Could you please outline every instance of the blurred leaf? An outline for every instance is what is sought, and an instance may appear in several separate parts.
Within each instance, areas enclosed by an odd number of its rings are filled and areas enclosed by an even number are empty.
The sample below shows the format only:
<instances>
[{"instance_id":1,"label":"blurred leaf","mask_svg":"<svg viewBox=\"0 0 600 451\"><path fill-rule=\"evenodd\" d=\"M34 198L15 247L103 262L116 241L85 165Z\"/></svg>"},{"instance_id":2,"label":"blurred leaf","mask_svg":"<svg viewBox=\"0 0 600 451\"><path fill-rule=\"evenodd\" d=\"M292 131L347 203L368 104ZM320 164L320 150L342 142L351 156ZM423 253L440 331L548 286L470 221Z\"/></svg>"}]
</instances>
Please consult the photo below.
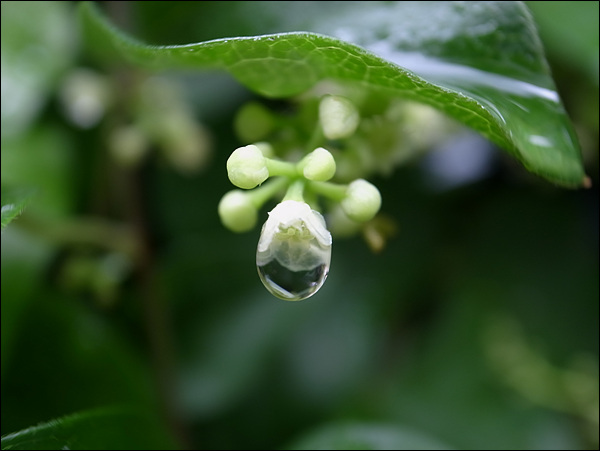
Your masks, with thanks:
<instances>
[{"instance_id":1,"label":"blurred leaf","mask_svg":"<svg viewBox=\"0 0 600 451\"><path fill-rule=\"evenodd\" d=\"M131 328L120 327L107 312L103 313L76 296L69 296L56 288L55 284L41 283L36 286L36 290L28 294L32 299L21 316L8 366L2 372L2 433L8 433L48 419L94 407L117 404L144 406L147 412L154 412L157 407L157 400L150 371L141 350L129 339ZM15 298L20 292L9 291L11 301L19 303L28 299ZM42 384L39 375L44 375Z\"/></svg>"},{"instance_id":2,"label":"blurred leaf","mask_svg":"<svg viewBox=\"0 0 600 451\"><path fill-rule=\"evenodd\" d=\"M2 231L1 250L1 300L1 325L0 329L1 339L1 370L4 384L4 376L10 367L11 356L15 349L15 337L20 329L23 319L23 314L43 283L42 275L52 257L53 251L52 246L25 232L19 227L10 227Z\"/></svg>"},{"instance_id":3,"label":"blurred leaf","mask_svg":"<svg viewBox=\"0 0 600 451\"><path fill-rule=\"evenodd\" d=\"M74 414L57 419L17 432L2 437L1 444L3 450L41 450L64 449L173 449L174 445L156 419L131 409L123 408L106 408Z\"/></svg>"},{"instance_id":4,"label":"blurred leaf","mask_svg":"<svg viewBox=\"0 0 600 451\"><path fill-rule=\"evenodd\" d=\"M28 190L21 190L4 186L1 187L1 229L3 230L8 224L19 216L31 199L32 192Z\"/></svg>"},{"instance_id":5,"label":"blurred leaf","mask_svg":"<svg viewBox=\"0 0 600 451\"><path fill-rule=\"evenodd\" d=\"M437 108L481 133L520 160L527 169L561 185L575 187L585 183L579 145L556 91L529 13L521 2L478 2L468 6L446 2L348 2L342 7L302 2L301 6L286 5L285 15L293 17L297 8L310 8L299 15L305 21L283 20L283 26L318 31L338 38L307 32L279 33L252 37L235 37L179 46L148 46L132 39L111 25L92 3L83 3L80 12L90 42L101 48L113 47L135 63L156 69L179 68L218 69L226 70L251 89L267 97L284 97L300 94L325 79L359 84L367 88L388 90L391 94L422 102ZM267 4L252 1L252 17L265 15L276 23L283 13L280 5L271 10ZM310 11L317 18L314 24L307 20Z\"/></svg>"},{"instance_id":6,"label":"blurred leaf","mask_svg":"<svg viewBox=\"0 0 600 451\"><path fill-rule=\"evenodd\" d=\"M74 187L77 176L73 174L74 155L73 137L64 128L45 125L33 127L27 132L2 141L2 147L0 172L4 191L4 186L17 187L25 187L35 189L36 196L32 198L27 212L52 219L63 218L71 212L75 204L75 200L80 193Z\"/></svg>"},{"instance_id":7,"label":"blurred leaf","mask_svg":"<svg viewBox=\"0 0 600 451\"><path fill-rule=\"evenodd\" d=\"M54 87L60 76L72 61L76 48L76 42L72 17L74 12L68 2L46 1L32 1L28 2L1 2L1 60L2 96L1 128L3 137L18 134L26 129L37 116L45 104L47 96Z\"/></svg>"},{"instance_id":8,"label":"blurred leaf","mask_svg":"<svg viewBox=\"0 0 600 451\"><path fill-rule=\"evenodd\" d=\"M590 80L598 86L599 80L599 1L530 1L526 3L532 10L541 35L546 45L546 50L549 55L560 57L564 61L584 72Z\"/></svg>"},{"instance_id":9,"label":"blurred leaf","mask_svg":"<svg viewBox=\"0 0 600 451\"><path fill-rule=\"evenodd\" d=\"M325 426L307 434L287 449L308 450L429 450L442 450L450 448L428 437L402 427L390 425L355 423L338 423Z\"/></svg>"}]
</instances>

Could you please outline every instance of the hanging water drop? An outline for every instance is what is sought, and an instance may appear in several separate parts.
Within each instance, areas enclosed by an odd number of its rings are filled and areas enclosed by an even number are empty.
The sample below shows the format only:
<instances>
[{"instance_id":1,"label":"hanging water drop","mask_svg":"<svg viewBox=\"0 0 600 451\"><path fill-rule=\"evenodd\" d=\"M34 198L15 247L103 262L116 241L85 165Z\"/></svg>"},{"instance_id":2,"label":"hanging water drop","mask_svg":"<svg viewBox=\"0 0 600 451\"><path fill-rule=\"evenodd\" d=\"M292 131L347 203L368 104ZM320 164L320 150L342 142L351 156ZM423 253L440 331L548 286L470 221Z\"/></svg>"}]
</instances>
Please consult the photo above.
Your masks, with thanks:
<instances>
[{"instance_id":1,"label":"hanging water drop","mask_svg":"<svg viewBox=\"0 0 600 451\"><path fill-rule=\"evenodd\" d=\"M330 264L332 239L321 214L313 209L306 203L292 200L286 200L279 204L269 213L269 217L263 226L257 249L256 259L259 276L268 291L280 299L294 301L306 299L316 293L322 286L328 274Z\"/></svg>"}]
</instances>

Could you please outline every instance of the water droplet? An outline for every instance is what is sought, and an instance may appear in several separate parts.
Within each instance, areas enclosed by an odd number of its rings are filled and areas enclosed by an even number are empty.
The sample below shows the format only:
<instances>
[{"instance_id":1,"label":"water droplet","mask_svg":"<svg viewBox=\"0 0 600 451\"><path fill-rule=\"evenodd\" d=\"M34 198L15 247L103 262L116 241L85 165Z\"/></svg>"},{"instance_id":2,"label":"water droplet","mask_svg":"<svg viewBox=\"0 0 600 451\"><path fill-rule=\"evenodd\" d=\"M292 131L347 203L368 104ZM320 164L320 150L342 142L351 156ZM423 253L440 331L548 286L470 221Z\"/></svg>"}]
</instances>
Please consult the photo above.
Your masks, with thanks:
<instances>
[{"instance_id":1,"label":"water droplet","mask_svg":"<svg viewBox=\"0 0 600 451\"><path fill-rule=\"evenodd\" d=\"M323 217L304 203L293 201L286 201L278 205L269 215L269 218L263 227L257 250L256 260L259 277L269 292L281 299L291 301L303 300L313 295L320 289L328 275L331 257L331 236L325 227L325 223Z\"/></svg>"},{"instance_id":2,"label":"water droplet","mask_svg":"<svg viewBox=\"0 0 600 451\"><path fill-rule=\"evenodd\" d=\"M284 266L276 260L272 260L269 264L257 266L259 275L261 280L270 293L281 299L291 301L303 300L311 296L317 292L323 284L328 274L329 266L325 264L318 265L311 269L303 271L292 271Z\"/></svg>"}]
</instances>

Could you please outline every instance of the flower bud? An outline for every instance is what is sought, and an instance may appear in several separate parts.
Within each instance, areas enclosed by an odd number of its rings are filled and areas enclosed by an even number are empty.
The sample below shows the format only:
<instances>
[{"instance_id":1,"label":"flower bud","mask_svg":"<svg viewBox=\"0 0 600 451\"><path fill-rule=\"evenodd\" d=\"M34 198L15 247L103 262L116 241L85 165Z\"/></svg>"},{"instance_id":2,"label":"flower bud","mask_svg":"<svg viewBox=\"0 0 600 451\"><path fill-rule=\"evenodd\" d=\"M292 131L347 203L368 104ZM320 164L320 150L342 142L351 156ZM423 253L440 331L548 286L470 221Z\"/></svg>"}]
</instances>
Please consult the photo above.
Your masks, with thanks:
<instances>
[{"instance_id":1,"label":"flower bud","mask_svg":"<svg viewBox=\"0 0 600 451\"><path fill-rule=\"evenodd\" d=\"M243 142L251 142L261 140L267 137L274 127L275 120L272 113L266 107L259 103L251 102L244 105L238 112L235 118L234 127L238 138Z\"/></svg>"},{"instance_id":2,"label":"flower bud","mask_svg":"<svg viewBox=\"0 0 600 451\"><path fill-rule=\"evenodd\" d=\"M329 151L321 147L319 147L305 157L300 164L303 169L303 175L308 179L314 181L326 181L332 178L336 170L336 163L334 158Z\"/></svg>"},{"instance_id":3,"label":"flower bud","mask_svg":"<svg viewBox=\"0 0 600 451\"><path fill-rule=\"evenodd\" d=\"M248 193L238 190L232 190L225 194L219 203L218 208L218 212L222 223L230 230L236 232L243 232L251 230L256 224L258 215L258 211Z\"/></svg>"},{"instance_id":4,"label":"flower bud","mask_svg":"<svg viewBox=\"0 0 600 451\"><path fill-rule=\"evenodd\" d=\"M240 188L247 189L252 189L266 180L269 176L269 172L267 168L265 158L259 148L254 145L249 145L237 149L232 153L227 162L228 177L232 183Z\"/></svg>"},{"instance_id":5,"label":"flower bud","mask_svg":"<svg viewBox=\"0 0 600 451\"><path fill-rule=\"evenodd\" d=\"M319 107L319 118L325 137L332 140L346 138L352 135L358 126L360 119L358 111L352 102L344 97L328 95L321 100Z\"/></svg>"},{"instance_id":6,"label":"flower bud","mask_svg":"<svg viewBox=\"0 0 600 451\"><path fill-rule=\"evenodd\" d=\"M349 218L359 222L364 222L372 219L379 210L381 205L381 196L378 189L371 183L363 179L358 179L350 183L346 191L346 197L341 203L341 207Z\"/></svg>"},{"instance_id":7,"label":"flower bud","mask_svg":"<svg viewBox=\"0 0 600 451\"><path fill-rule=\"evenodd\" d=\"M265 158L271 158L275 156L275 152L272 145L268 142L262 141L258 142L256 142L252 145L254 145L259 148L259 149Z\"/></svg>"},{"instance_id":8,"label":"flower bud","mask_svg":"<svg viewBox=\"0 0 600 451\"><path fill-rule=\"evenodd\" d=\"M67 76L59 93L61 102L67 116L74 124L84 129L88 129L98 124L113 101L113 95L112 88L108 79L104 76L87 69L77 69Z\"/></svg>"}]
</instances>

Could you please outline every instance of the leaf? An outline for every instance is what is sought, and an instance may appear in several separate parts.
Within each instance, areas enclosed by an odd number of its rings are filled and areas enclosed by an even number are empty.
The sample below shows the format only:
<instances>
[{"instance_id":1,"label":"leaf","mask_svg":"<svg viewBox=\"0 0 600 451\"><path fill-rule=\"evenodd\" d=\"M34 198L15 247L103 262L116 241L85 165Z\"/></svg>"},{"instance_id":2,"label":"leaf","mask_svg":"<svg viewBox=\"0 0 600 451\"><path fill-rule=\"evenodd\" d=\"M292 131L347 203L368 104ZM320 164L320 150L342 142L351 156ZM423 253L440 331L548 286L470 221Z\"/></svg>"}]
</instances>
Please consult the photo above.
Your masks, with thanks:
<instances>
[{"instance_id":1,"label":"leaf","mask_svg":"<svg viewBox=\"0 0 600 451\"><path fill-rule=\"evenodd\" d=\"M19 216L31 199L32 192L28 190L9 188L2 185L1 194L1 229L3 230L8 224Z\"/></svg>"},{"instance_id":2,"label":"leaf","mask_svg":"<svg viewBox=\"0 0 600 451\"><path fill-rule=\"evenodd\" d=\"M154 419L133 409L127 408L106 408L70 415L57 419L4 436L1 441L2 450L36 450L69 449L172 449L174 444L163 431L161 425Z\"/></svg>"},{"instance_id":3,"label":"leaf","mask_svg":"<svg viewBox=\"0 0 600 451\"><path fill-rule=\"evenodd\" d=\"M534 15L541 36L547 44L547 53L556 57L560 57L561 61L567 62L570 67L575 68L585 73L591 82L598 86L599 82L599 3L586 1L570 2L542 1L530 1L526 3ZM572 30L577 30L576 34Z\"/></svg>"},{"instance_id":4,"label":"leaf","mask_svg":"<svg viewBox=\"0 0 600 451\"><path fill-rule=\"evenodd\" d=\"M440 450L449 448L431 438L395 425L389 425L362 423L336 423L327 425L309 433L294 443L289 449L308 450L312 449L325 450L343 449L350 450L388 450L392 449L401 450Z\"/></svg>"},{"instance_id":5,"label":"leaf","mask_svg":"<svg viewBox=\"0 0 600 451\"><path fill-rule=\"evenodd\" d=\"M14 196L19 195L19 191L6 191L5 187L23 188L22 197L29 193L25 189L31 187L31 191L36 193L35 201L29 206L32 214L55 219L64 218L73 212L77 191L73 179L70 175L74 162L74 148L71 136L63 128L44 125L30 127L26 132L10 138L2 139L2 147L0 173L2 181L3 205L5 194L7 198L7 203L20 200Z\"/></svg>"},{"instance_id":6,"label":"leaf","mask_svg":"<svg viewBox=\"0 0 600 451\"><path fill-rule=\"evenodd\" d=\"M111 25L92 3L82 3L80 13L89 41L103 48L111 47L135 63L154 69L185 68L226 70L247 87L266 97L286 97L299 94L325 79L358 84L368 89L383 90L393 95L429 104L477 131L516 157L529 170L559 185L574 187L586 185L579 144L554 86L531 15L522 2L374 2L279 2L218 2L224 6L217 11L232 17L232 21L244 15L249 18L247 28L260 35L251 37L233 37L180 46L149 46L132 39ZM280 31L309 29L318 33L296 31L272 34L263 34L273 27Z\"/></svg>"},{"instance_id":7,"label":"leaf","mask_svg":"<svg viewBox=\"0 0 600 451\"><path fill-rule=\"evenodd\" d=\"M1 2L1 50L2 70L1 123L2 137L17 135L25 131L41 113L48 98L66 70L72 63L77 49L72 7L67 2L51 1L36 1L32 2Z\"/></svg>"}]
</instances>

